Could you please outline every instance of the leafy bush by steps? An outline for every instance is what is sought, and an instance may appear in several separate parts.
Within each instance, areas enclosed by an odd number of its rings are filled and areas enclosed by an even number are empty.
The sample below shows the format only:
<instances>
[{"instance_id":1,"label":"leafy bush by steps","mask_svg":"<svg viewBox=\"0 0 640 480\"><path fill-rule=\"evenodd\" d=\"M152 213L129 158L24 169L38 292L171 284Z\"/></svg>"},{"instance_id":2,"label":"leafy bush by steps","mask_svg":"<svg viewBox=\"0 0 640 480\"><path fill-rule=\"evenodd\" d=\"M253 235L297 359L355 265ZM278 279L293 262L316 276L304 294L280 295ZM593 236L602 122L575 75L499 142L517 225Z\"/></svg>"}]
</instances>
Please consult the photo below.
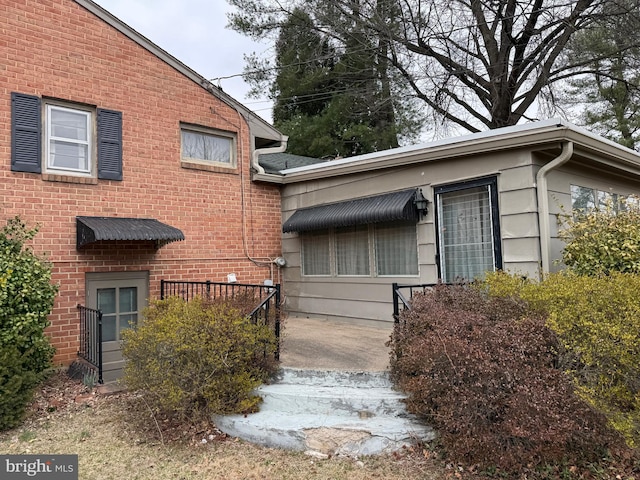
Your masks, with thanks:
<instances>
[{"instance_id":1,"label":"leafy bush by steps","mask_svg":"<svg viewBox=\"0 0 640 480\"><path fill-rule=\"evenodd\" d=\"M172 412L182 418L217 413L221 414L253 411L257 409L260 399L251 395L252 390L265 381L274 371L276 366L273 356L276 345L275 336L268 326L252 324L250 320L230 303L222 300L207 302L198 297L188 302L173 296L166 300L156 302L145 311L143 323L136 329L127 330L123 336L123 354L127 361L124 374L125 384L133 390L139 390L151 406L164 412Z\"/></svg>"},{"instance_id":2,"label":"leafy bush by steps","mask_svg":"<svg viewBox=\"0 0 640 480\"><path fill-rule=\"evenodd\" d=\"M571 379L557 367L563 361L562 346L553 332L545 324L544 316L529 311L525 303L517 299L490 297L477 288L439 285L431 292L415 297L412 302L413 309L404 314L392 337L392 373L399 387L409 395L407 405L410 411L425 417L436 430L447 454L456 461L485 468L496 467L505 472L519 471L523 465L540 465L565 459L587 461L599 459L608 446L623 443L620 437L607 427L606 419L574 394Z\"/></svg>"}]
</instances>

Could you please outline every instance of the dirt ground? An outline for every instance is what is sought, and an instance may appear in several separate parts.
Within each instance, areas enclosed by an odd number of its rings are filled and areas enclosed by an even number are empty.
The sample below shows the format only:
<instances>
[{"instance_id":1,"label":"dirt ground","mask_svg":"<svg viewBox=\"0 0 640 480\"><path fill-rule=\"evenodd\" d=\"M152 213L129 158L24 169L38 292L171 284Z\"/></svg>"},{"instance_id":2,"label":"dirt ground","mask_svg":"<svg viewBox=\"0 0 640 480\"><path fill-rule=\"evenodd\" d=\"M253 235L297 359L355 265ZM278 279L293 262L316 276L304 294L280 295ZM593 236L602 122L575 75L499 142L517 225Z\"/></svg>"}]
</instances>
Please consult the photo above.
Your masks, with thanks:
<instances>
[{"instance_id":1,"label":"dirt ground","mask_svg":"<svg viewBox=\"0 0 640 480\"><path fill-rule=\"evenodd\" d=\"M154 416L138 396L128 393L102 395L78 382L70 380L64 373L57 373L39 390L23 424L17 428L0 434L0 451L6 454L79 454L79 478L89 480L138 479L142 480L185 479L324 479L328 480L403 479L432 479L455 478L455 472L442 466L429 451L416 447L394 455L356 458L335 457L327 459L318 459L301 453L259 447L228 437L215 429L212 424L179 425Z\"/></svg>"}]
</instances>

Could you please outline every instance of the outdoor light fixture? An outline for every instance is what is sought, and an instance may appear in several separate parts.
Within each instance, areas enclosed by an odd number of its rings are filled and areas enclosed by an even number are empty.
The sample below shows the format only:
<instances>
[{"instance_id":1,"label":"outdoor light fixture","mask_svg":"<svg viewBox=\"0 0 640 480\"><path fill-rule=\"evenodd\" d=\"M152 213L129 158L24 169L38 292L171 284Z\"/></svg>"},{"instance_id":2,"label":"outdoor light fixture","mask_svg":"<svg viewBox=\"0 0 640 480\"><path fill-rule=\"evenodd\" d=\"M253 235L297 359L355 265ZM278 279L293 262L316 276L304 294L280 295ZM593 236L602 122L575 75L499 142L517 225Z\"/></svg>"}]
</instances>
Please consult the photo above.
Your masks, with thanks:
<instances>
[{"instance_id":1,"label":"outdoor light fixture","mask_svg":"<svg viewBox=\"0 0 640 480\"><path fill-rule=\"evenodd\" d=\"M429 202L423 195L421 190L417 188L414 199L414 204L416 208L421 214L423 216L428 213L428 206Z\"/></svg>"},{"instance_id":2,"label":"outdoor light fixture","mask_svg":"<svg viewBox=\"0 0 640 480\"><path fill-rule=\"evenodd\" d=\"M282 257L278 257L274 259L273 263L275 264L279 267L284 267L286 264L286 260Z\"/></svg>"}]
</instances>

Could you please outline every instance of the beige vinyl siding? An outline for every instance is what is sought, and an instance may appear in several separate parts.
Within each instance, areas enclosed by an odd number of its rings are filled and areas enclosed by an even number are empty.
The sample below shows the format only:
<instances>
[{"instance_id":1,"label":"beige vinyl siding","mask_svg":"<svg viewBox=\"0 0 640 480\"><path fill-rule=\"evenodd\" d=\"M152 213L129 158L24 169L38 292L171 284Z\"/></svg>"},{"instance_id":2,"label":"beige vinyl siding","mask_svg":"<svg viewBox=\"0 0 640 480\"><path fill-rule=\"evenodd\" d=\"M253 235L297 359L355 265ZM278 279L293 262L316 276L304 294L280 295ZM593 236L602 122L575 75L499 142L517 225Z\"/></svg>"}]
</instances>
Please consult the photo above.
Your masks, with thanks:
<instances>
[{"instance_id":1,"label":"beige vinyl siding","mask_svg":"<svg viewBox=\"0 0 640 480\"><path fill-rule=\"evenodd\" d=\"M437 160L407 166L327 178L285 185L282 191L283 219L287 219L296 209L410 188L421 188L425 197L430 201L429 213L417 223L419 276L409 277L364 277L356 278L334 277L321 278L301 276L300 267L300 244L298 234L284 234L283 239L283 250L288 266L284 269L287 309L293 315L335 319L357 323L368 322L388 323L392 321L391 282L412 284L437 282L438 278L434 202L434 187L490 176L497 176L503 269L538 279L541 263L536 185L536 175L540 167L558 154L559 148L543 155L522 149L488 153L472 157ZM548 177L549 219L551 230L551 260L560 259L563 244L558 239L558 215L571 209L570 185L579 185L617 193L640 193L640 185L622 175L612 175L586 165L580 153L576 153L573 160L561 168L551 171ZM554 262L550 268L557 269L562 266Z\"/></svg>"},{"instance_id":2,"label":"beige vinyl siding","mask_svg":"<svg viewBox=\"0 0 640 480\"><path fill-rule=\"evenodd\" d=\"M509 190L521 190L528 183L521 178L533 175L528 152L517 152L504 152L471 159L455 159L444 162L437 161L412 166L317 180L283 186L282 200L283 221L290 217L297 209L411 188L421 188L424 195L429 201L429 213L417 223L417 232L419 274L415 276L381 277L372 276L355 278L335 277L311 277L302 275L300 267L300 237L296 233L283 234L283 251L288 265L285 269L286 307L291 316L299 315L356 322L392 322L391 286L393 282L412 284L437 282L435 217L433 185L458 182L492 174L498 176L498 187L500 194L505 187ZM502 171L508 172L504 182L502 176ZM537 256L530 261L537 263Z\"/></svg>"}]
</instances>

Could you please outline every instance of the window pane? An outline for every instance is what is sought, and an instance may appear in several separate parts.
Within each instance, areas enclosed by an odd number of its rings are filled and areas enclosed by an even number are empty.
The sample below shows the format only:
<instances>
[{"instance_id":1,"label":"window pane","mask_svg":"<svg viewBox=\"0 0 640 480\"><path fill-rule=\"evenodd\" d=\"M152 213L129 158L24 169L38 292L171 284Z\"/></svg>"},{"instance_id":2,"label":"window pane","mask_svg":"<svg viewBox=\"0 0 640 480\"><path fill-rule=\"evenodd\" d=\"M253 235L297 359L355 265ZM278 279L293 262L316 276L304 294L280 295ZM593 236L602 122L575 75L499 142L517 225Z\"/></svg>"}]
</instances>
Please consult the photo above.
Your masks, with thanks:
<instances>
[{"instance_id":1,"label":"window pane","mask_svg":"<svg viewBox=\"0 0 640 480\"><path fill-rule=\"evenodd\" d=\"M87 121L88 113L82 112L74 112L69 110L65 110L52 107L50 112L51 134L53 137L64 138L72 140L77 140L86 142L88 139L88 132Z\"/></svg>"},{"instance_id":2,"label":"window pane","mask_svg":"<svg viewBox=\"0 0 640 480\"><path fill-rule=\"evenodd\" d=\"M595 201L594 190L590 188L575 185L571 185L571 192L572 210L581 212L585 213L595 208Z\"/></svg>"},{"instance_id":3,"label":"window pane","mask_svg":"<svg viewBox=\"0 0 640 480\"><path fill-rule=\"evenodd\" d=\"M191 159L220 162L230 164L232 161L232 148L233 140L229 137L210 135L204 133L182 130L182 157Z\"/></svg>"},{"instance_id":4,"label":"window pane","mask_svg":"<svg viewBox=\"0 0 640 480\"><path fill-rule=\"evenodd\" d=\"M74 144L55 140L51 140L50 147L50 151L49 166L55 168L85 171L89 171L88 149L88 145L84 144Z\"/></svg>"},{"instance_id":5,"label":"window pane","mask_svg":"<svg viewBox=\"0 0 640 480\"><path fill-rule=\"evenodd\" d=\"M104 342L117 340L116 321L116 315L103 315L102 320L102 341Z\"/></svg>"},{"instance_id":6,"label":"window pane","mask_svg":"<svg viewBox=\"0 0 640 480\"><path fill-rule=\"evenodd\" d=\"M119 318L119 331L121 332L126 329L134 327L137 323L137 314L128 314L126 315L120 315Z\"/></svg>"},{"instance_id":7,"label":"window pane","mask_svg":"<svg viewBox=\"0 0 640 480\"><path fill-rule=\"evenodd\" d=\"M392 223L375 224L375 249L377 274L380 276L401 275L418 275L417 240L416 227L415 223L394 222Z\"/></svg>"},{"instance_id":8,"label":"window pane","mask_svg":"<svg viewBox=\"0 0 640 480\"><path fill-rule=\"evenodd\" d=\"M337 275L364 275L368 276L370 274L369 257L368 226L365 225L351 227L339 228L335 230L336 248L336 253Z\"/></svg>"},{"instance_id":9,"label":"window pane","mask_svg":"<svg viewBox=\"0 0 640 480\"><path fill-rule=\"evenodd\" d=\"M320 231L302 234L302 263L303 275L331 275L330 265L329 234L327 230Z\"/></svg>"},{"instance_id":10,"label":"window pane","mask_svg":"<svg viewBox=\"0 0 640 480\"><path fill-rule=\"evenodd\" d=\"M485 272L494 270L495 261L494 256L494 243L492 223L492 214L489 185L446 193L439 195L439 208L441 263L442 277L447 283L462 280L470 280L483 276Z\"/></svg>"},{"instance_id":11,"label":"window pane","mask_svg":"<svg viewBox=\"0 0 640 480\"><path fill-rule=\"evenodd\" d=\"M47 137L46 141L47 149L47 168L86 173L90 173L90 142L91 134L90 130L91 112L47 105Z\"/></svg>"},{"instance_id":12,"label":"window pane","mask_svg":"<svg viewBox=\"0 0 640 480\"><path fill-rule=\"evenodd\" d=\"M127 287L125 288L119 288L119 312L122 313L137 312L137 287Z\"/></svg>"},{"instance_id":13,"label":"window pane","mask_svg":"<svg viewBox=\"0 0 640 480\"><path fill-rule=\"evenodd\" d=\"M116 288L109 288L107 289L97 289L97 308L102 311L103 315L114 314L116 313Z\"/></svg>"}]
</instances>

